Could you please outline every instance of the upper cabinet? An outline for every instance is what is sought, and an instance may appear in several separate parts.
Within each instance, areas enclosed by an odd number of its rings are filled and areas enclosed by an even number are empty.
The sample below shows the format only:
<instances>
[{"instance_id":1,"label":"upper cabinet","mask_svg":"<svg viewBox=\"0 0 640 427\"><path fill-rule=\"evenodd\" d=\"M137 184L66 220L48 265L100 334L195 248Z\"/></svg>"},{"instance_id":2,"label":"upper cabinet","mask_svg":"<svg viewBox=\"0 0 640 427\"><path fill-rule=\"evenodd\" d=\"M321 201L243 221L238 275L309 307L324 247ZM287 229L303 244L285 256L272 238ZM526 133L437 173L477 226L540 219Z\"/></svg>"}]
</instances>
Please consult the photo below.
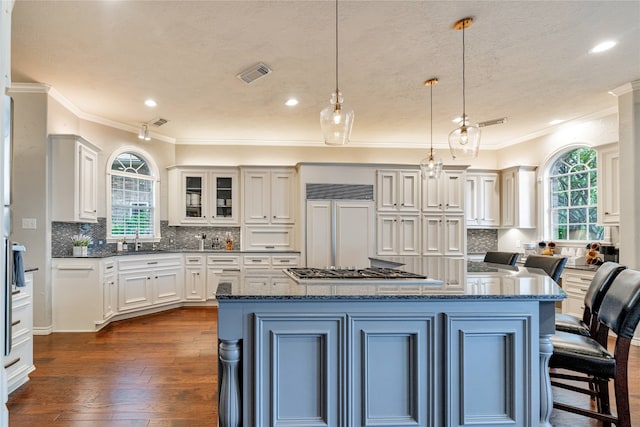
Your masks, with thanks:
<instances>
[{"instance_id":1,"label":"upper cabinet","mask_svg":"<svg viewBox=\"0 0 640 427\"><path fill-rule=\"evenodd\" d=\"M426 176L422 184L422 212L427 213L464 213L465 191L465 170L445 170L439 178Z\"/></svg>"},{"instance_id":2,"label":"upper cabinet","mask_svg":"<svg viewBox=\"0 0 640 427\"><path fill-rule=\"evenodd\" d=\"M420 170L377 170L377 208L379 212L419 212L420 208Z\"/></svg>"},{"instance_id":3,"label":"upper cabinet","mask_svg":"<svg viewBox=\"0 0 640 427\"><path fill-rule=\"evenodd\" d=\"M293 168L266 169L262 168L245 168L243 174L243 198L244 224L295 224L296 194L295 172Z\"/></svg>"},{"instance_id":4,"label":"upper cabinet","mask_svg":"<svg viewBox=\"0 0 640 427\"><path fill-rule=\"evenodd\" d=\"M239 177L237 169L176 167L169 170L169 198L176 203L169 204L169 225L239 225L238 197L239 189Z\"/></svg>"},{"instance_id":5,"label":"upper cabinet","mask_svg":"<svg viewBox=\"0 0 640 427\"><path fill-rule=\"evenodd\" d=\"M536 228L537 224L536 217L536 167L528 166L519 166L501 170L501 200L502 204L501 217L503 227L524 228Z\"/></svg>"},{"instance_id":6,"label":"upper cabinet","mask_svg":"<svg viewBox=\"0 0 640 427\"><path fill-rule=\"evenodd\" d=\"M500 223L500 181L498 173L492 172L468 172L466 179L465 203L466 213L466 223L467 227L476 228L499 227Z\"/></svg>"},{"instance_id":7,"label":"upper cabinet","mask_svg":"<svg viewBox=\"0 0 640 427\"><path fill-rule=\"evenodd\" d=\"M99 149L79 136L73 135L50 135L51 161L51 172L50 189L53 221L93 223L97 222L98 167L97 162Z\"/></svg>"},{"instance_id":8,"label":"upper cabinet","mask_svg":"<svg viewBox=\"0 0 640 427\"><path fill-rule=\"evenodd\" d=\"M620 177L619 153L617 143L613 144L608 144L602 147L597 147L598 155L598 207L597 211L598 215L598 223L605 225L619 225L620 201L619 189Z\"/></svg>"}]
</instances>

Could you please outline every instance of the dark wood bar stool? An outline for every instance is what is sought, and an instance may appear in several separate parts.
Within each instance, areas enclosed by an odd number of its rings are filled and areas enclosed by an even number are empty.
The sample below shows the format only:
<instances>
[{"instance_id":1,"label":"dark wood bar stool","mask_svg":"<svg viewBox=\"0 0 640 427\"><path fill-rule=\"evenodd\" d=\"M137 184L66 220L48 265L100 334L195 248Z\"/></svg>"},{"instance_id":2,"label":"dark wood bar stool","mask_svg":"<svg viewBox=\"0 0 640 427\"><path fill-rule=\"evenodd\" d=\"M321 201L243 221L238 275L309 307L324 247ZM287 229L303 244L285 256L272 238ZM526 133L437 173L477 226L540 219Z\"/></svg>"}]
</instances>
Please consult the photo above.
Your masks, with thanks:
<instances>
[{"instance_id":1,"label":"dark wood bar stool","mask_svg":"<svg viewBox=\"0 0 640 427\"><path fill-rule=\"evenodd\" d=\"M554 349L549 363L552 377L552 385L594 397L596 401L597 410L588 410L554 400L554 408L597 419L603 422L605 426L612 424L622 427L631 427L628 386L628 364L629 350L634 333L640 319L640 272L628 269L619 273L605 295L597 316L598 322L597 332L594 338L558 331L552 338ZM613 381L617 416L611 413L609 394L609 381ZM609 352L606 346L608 334L610 330L617 335L614 352ZM565 380L587 384L587 388L564 382ZM556 369L570 371L565 373Z\"/></svg>"},{"instance_id":2,"label":"dark wood bar stool","mask_svg":"<svg viewBox=\"0 0 640 427\"><path fill-rule=\"evenodd\" d=\"M506 252L502 252L492 251L486 253L483 261L489 263L504 264L514 266L517 261L519 253Z\"/></svg>"}]
</instances>

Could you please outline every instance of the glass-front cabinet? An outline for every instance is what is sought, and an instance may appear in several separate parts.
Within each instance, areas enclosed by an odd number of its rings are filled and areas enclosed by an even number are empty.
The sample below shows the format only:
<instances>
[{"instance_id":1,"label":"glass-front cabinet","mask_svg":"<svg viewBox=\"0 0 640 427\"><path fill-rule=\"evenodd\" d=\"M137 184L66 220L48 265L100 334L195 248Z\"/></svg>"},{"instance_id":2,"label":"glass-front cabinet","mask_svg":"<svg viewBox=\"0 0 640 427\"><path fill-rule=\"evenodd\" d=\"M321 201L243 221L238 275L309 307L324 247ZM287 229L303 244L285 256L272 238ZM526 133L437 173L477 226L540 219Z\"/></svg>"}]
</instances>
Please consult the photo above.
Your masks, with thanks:
<instances>
[{"instance_id":1,"label":"glass-front cabinet","mask_svg":"<svg viewBox=\"0 0 640 427\"><path fill-rule=\"evenodd\" d=\"M209 224L214 225L239 225L238 207L239 176L237 169L194 169L186 167L176 167L169 170L169 225Z\"/></svg>"}]
</instances>

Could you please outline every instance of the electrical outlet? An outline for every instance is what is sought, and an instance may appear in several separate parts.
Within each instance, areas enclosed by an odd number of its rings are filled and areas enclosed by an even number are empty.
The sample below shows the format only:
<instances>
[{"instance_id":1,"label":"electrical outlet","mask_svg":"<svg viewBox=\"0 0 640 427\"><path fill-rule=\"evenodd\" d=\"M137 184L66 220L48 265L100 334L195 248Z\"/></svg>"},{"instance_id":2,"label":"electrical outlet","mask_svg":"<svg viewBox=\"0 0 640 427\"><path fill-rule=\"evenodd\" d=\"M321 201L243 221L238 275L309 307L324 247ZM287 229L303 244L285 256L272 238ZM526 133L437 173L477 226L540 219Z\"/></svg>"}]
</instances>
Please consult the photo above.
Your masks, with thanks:
<instances>
[{"instance_id":1,"label":"electrical outlet","mask_svg":"<svg viewBox=\"0 0 640 427\"><path fill-rule=\"evenodd\" d=\"M36 229L37 227L37 223L36 218L22 218L22 228L25 229Z\"/></svg>"}]
</instances>

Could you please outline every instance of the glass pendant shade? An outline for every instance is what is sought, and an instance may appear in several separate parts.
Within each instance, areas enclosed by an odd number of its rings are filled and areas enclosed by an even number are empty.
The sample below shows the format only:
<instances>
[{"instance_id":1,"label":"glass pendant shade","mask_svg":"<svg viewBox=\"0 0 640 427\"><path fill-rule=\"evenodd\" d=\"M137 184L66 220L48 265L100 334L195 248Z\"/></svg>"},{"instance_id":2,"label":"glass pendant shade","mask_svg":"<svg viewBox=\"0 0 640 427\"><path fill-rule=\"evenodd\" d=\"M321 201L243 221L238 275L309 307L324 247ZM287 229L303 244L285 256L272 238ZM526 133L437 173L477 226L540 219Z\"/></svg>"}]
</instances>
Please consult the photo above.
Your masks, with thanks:
<instances>
[{"instance_id":1,"label":"glass pendant shade","mask_svg":"<svg viewBox=\"0 0 640 427\"><path fill-rule=\"evenodd\" d=\"M438 178L442 175L443 163L441 159L436 157L432 153L427 157L423 158L420 162L420 166L422 173L424 177L431 177Z\"/></svg>"},{"instance_id":2,"label":"glass pendant shade","mask_svg":"<svg viewBox=\"0 0 640 427\"><path fill-rule=\"evenodd\" d=\"M331 104L322 110L320 114L320 123L324 138L325 144L330 145L345 145L349 142L355 115L353 110L349 107L342 104L342 93L338 91L332 94Z\"/></svg>"},{"instance_id":3,"label":"glass pendant shade","mask_svg":"<svg viewBox=\"0 0 640 427\"><path fill-rule=\"evenodd\" d=\"M448 137L450 149L452 157L460 160L477 158L480 142L480 128L476 125L463 123L460 127L452 131Z\"/></svg>"}]
</instances>

